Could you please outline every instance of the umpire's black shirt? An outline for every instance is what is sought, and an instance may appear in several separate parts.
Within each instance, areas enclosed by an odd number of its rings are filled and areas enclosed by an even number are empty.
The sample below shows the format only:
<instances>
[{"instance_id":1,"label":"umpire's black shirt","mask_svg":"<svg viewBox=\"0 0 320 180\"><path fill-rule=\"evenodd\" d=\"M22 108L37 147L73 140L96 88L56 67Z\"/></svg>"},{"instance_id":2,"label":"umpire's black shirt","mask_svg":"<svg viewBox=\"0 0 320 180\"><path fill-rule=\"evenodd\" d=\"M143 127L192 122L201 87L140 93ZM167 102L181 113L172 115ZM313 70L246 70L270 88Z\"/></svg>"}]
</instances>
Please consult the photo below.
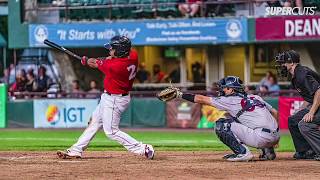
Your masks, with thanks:
<instances>
[{"instance_id":1,"label":"umpire's black shirt","mask_svg":"<svg viewBox=\"0 0 320 180\"><path fill-rule=\"evenodd\" d=\"M313 100L315 92L320 88L320 77L317 73L313 71L309 68L298 64L295 69L293 77L291 81L293 86L299 93L303 98L306 101L310 103L313 103Z\"/></svg>"}]
</instances>

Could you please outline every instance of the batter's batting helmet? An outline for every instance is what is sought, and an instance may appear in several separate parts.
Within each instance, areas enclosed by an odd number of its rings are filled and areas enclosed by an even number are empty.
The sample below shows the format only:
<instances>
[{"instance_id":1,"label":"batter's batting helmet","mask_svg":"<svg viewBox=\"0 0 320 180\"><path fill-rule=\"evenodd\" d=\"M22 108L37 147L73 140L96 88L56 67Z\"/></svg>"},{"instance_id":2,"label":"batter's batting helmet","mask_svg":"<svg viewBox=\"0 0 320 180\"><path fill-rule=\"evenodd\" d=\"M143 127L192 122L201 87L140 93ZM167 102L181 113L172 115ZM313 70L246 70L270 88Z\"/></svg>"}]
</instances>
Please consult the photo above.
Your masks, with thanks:
<instances>
[{"instance_id":1,"label":"batter's batting helmet","mask_svg":"<svg viewBox=\"0 0 320 180\"><path fill-rule=\"evenodd\" d=\"M124 36L114 36L110 41L110 43L105 44L104 47L109 50L112 49L116 50L115 51L115 56L120 57L124 57L129 56L129 55L131 48L131 43L130 39Z\"/></svg>"},{"instance_id":2,"label":"batter's batting helmet","mask_svg":"<svg viewBox=\"0 0 320 180\"><path fill-rule=\"evenodd\" d=\"M240 78L236 76L228 76L224 78L219 81L218 83L221 90L224 88L231 88L235 90L235 91L240 93L244 93L243 83L241 79L240 81Z\"/></svg>"}]
</instances>

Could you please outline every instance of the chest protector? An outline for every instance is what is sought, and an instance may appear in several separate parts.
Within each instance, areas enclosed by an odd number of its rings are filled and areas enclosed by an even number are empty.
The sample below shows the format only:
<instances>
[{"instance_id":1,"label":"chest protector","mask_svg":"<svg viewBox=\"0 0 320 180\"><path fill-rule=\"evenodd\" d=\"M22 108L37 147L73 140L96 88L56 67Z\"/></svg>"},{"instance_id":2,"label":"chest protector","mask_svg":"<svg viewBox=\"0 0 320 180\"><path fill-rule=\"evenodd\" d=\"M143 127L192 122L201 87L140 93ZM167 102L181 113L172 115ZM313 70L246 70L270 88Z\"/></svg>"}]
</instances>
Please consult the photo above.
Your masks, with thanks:
<instances>
[{"instance_id":1,"label":"chest protector","mask_svg":"<svg viewBox=\"0 0 320 180\"><path fill-rule=\"evenodd\" d=\"M244 99L241 100L241 104L242 108L236 115L236 119L237 118L242 115L245 111L249 111L248 112L254 111L256 106L262 108L266 106L266 105L257 99L253 97L247 97L246 93L245 95L240 94L238 95Z\"/></svg>"}]
</instances>

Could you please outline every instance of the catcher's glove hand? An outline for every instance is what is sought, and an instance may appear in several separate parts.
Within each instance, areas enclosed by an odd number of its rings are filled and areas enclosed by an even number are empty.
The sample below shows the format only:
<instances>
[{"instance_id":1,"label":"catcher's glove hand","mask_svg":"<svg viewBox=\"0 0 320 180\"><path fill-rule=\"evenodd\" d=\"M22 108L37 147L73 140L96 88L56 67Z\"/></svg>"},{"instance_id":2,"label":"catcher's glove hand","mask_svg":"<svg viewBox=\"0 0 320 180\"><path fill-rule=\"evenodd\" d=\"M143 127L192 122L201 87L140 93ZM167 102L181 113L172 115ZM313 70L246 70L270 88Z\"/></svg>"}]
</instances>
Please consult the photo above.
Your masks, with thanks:
<instances>
[{"instance_id":1,"label":"catcher's glove hand","mask_svg":"<svg viewBox=\"0 0 320 180\"><path fill-rule=\"evenodd\" d=\"M168 87L161 91L157 94L158 99L162 101L168 101L172 100L176 98L180 98L182 97L182 93L180 89L172 86Z\"/></svg>"}]
</instances>

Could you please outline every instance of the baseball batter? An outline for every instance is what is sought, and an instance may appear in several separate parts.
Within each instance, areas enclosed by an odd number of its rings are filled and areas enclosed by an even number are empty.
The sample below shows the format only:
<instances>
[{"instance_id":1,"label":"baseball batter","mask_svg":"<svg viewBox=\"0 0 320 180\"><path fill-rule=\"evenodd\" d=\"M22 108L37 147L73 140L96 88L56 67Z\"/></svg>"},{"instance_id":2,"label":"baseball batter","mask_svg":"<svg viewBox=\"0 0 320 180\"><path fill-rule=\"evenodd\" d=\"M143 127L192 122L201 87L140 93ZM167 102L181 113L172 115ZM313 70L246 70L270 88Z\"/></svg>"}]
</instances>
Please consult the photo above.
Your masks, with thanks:
<instances>
[{"instance_id":1,"label":"baseball batter","mask_svg":"<svg viewBox=\"0 0 320 180\"><path fill-rule=\"evenodd\" d=\"M207 96L182 93L178 88L174 88L176 91L175 96L193 102L213 106L221 110L228 112L231 117L219 119L216 123L216 133L220 140L232 150L235 153L226 155L223 158L229 161L249 161L254 157L246 145L262 149L262 153L259 157L266 160L273 160L275 156L273 147L278 143L280 136L279 137L277 118L277 111L260 97L256 95L247 95L242 86L242 82L239 77L229 76L219 81L220 93L220 97L207 97Z\"/></svg>"},{"instance_id":2,"label":"baseball batter","mask_svg":"<svg viewBox=\"0 0 320 180\"><path fill-rule=\"evenodd\" d=\"M109 51L110 56L103 60L92 58L88 59L85 55L82 59L81 63L85 66L98 69L105 74L104 83L104 92L101 96L101 100L92 115L92 119L88 126L75 144L65 151L58 151L57 154L60 158L73 158L71 157L81 158L83 152L100 128L102 127L106 135L111 139L116 141L124 146L128 151L139 155L143 155L152 160L155 152L152 145L144 144L136 140L127 134L119 130L120 117L123 111L128 107L130 100L129 92L132 88L133 82L137 71L138 61L138 57L137 52L131 49L131 42L126 36L116 36L111 39L110 43L104 45Z\"/></svg>"}]
</instances>

